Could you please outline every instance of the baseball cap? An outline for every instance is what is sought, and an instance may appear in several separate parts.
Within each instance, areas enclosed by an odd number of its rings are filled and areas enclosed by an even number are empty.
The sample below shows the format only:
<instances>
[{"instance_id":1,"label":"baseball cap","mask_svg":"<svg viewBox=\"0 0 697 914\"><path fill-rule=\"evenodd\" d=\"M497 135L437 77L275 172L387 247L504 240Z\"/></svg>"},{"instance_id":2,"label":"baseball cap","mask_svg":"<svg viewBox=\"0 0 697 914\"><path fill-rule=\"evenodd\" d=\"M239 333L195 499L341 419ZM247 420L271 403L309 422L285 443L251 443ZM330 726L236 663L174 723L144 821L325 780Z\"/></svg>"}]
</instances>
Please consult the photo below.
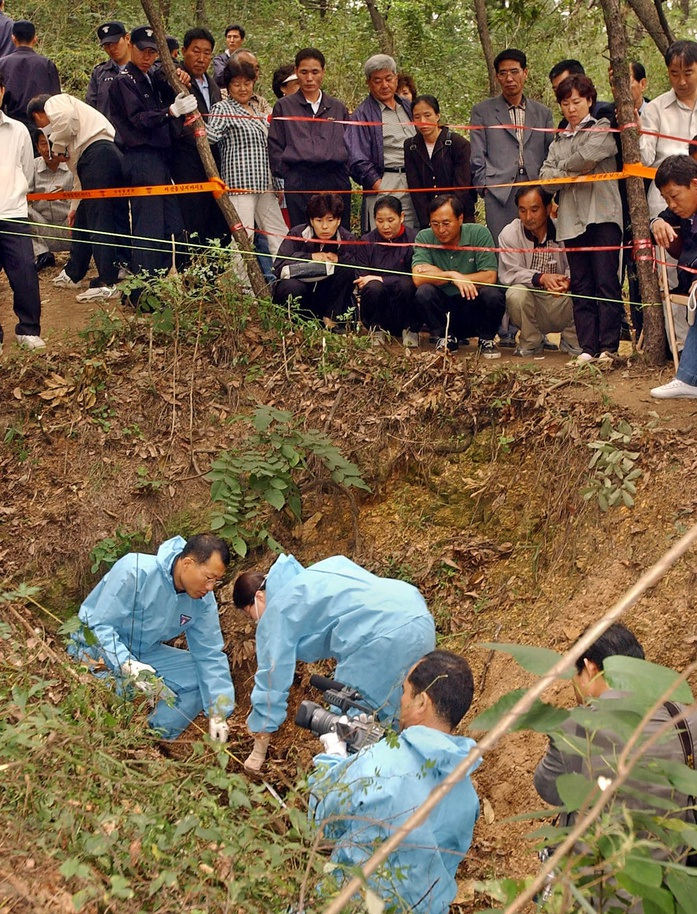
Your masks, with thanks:
<instances>
[{"instance_id":1,"label":"baseball cap","mask_svg":"<svg viewBox=\"0 0 697 914\"><path fill-rule=\"evenodd\" d=\"M103 46L110 43L114 43L126 36L127 32L125 25L119 21L112 21L101 24L96 30L100 45Z\"/></svg>"},{"instance_id":2,"label":"baseball cap","mask_svg":"<svg viewBox=\"0 0 697 914\"><path fill-rule=\"evenodd\" d=\"M152 27L148 26L140 26L131 31L131 43L139 50L153 49L158 50L157 42Z\"/></svg>"}]
</instances>

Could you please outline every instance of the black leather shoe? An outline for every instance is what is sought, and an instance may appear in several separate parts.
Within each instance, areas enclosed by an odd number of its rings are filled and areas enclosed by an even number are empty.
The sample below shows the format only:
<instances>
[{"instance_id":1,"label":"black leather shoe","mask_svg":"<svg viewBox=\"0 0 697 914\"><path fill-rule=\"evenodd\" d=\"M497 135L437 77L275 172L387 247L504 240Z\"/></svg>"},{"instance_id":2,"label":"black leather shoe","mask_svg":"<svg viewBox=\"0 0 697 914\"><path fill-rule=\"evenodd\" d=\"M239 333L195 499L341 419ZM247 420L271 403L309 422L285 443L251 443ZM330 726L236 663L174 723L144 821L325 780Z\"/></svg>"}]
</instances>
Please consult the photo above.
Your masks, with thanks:
<instances>
[{"instance_id":1,"label":"black leather shoe","mask_svg":"<svg viewBox=\"0 0 697 914\"><path fill-rule=\"evenodd\" d=\"M37 273L45 269L56 265L55 255L49 251L41 254L35 259L35 266Z\"/></svg>"}]
</instances>

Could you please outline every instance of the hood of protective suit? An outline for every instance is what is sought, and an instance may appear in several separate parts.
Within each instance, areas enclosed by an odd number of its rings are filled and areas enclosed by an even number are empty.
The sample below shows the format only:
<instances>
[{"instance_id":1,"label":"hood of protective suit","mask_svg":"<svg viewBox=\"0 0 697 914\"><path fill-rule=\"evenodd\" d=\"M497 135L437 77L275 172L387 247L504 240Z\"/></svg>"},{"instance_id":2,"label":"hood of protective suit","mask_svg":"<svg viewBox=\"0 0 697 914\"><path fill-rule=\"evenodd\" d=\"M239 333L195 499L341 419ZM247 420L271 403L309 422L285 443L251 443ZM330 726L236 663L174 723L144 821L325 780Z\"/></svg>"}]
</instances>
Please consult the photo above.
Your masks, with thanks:
<instances>
[{"instance_id":1,"label":"hood of protective suit","mask_svg":"<svg viewBox=\"0 0 697 914\"><path fill-rule=\"evenodd\" d=\"M174 590L174 582L172 578L172 569L174 561L184 548L186 541L183 537L178 535L162 543L157 552L156 556L156 560L163 573L171 579L172 586Z\"/></svg>"},{"instance_id":2,"label":"hood of protective suit","mask_svg":"<svg viewBox=\"0 0 697 914\"><path fill-rule=\"evenodd\" d=\"M289 555L281 554L271 567L268 573L266 582L267 600L274 594L281 590L299 574L304 570L304 567L297 561L293 555Z\"/></svg>"},{"instance_id":3,"label":"hood of protective suit","mask_svg":"<svg viewBox=\"0 0 697 914\"><path fill-rule=\"evenodd\" d=\"M468 737L452 735L421 725L416 725L407 728L399 734L399 738L423 758L424 764L428 763L428 769L433 771L438 776L447 776L456 768L476 745L475 741ZM478 768L482 761L481 757L470 767L470 772Z\"/></svg>"}]
</instances>

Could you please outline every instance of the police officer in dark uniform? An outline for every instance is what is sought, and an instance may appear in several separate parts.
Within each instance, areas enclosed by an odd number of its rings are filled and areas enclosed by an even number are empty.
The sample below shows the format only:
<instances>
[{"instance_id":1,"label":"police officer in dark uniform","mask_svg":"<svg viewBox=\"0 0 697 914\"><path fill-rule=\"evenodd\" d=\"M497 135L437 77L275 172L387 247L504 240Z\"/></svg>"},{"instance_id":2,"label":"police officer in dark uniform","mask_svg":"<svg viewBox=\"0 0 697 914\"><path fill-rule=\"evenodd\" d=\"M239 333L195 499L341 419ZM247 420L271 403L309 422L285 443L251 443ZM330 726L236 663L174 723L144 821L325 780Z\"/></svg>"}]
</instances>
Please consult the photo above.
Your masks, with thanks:
<instances>
[{"instance_id":1,"label":"police officer in dark uniform","mask_svg":"<svg viewBox=\"0 0 697 914\"><path fill-rule=\"evenodd\" d=\"M167 159L172 143L171 130L181 132L185 116L196 109L196 97L182 93L175 97L166 81L149 72L157 57L157 44L151 27L142 25L131 32L131 60L111 84L110 91L111 118L116 130L116 142L124 153L123 170L127 186L149 186L170 184L172 179ZM135 196L131 200L133 242L132 267L134 273L153 273L166 271L171 266L171 236L181 234L183 227L176 197L171 195ZM132 294L131 301L138 297Z\"/></svg>"},{"instance_id":2,"label":"police officer in dark uniform","mask_svg":"<svg viewBox=\"0 0 697 914\"><path fill-rule=\"evenodd\" d=\"M130 59L130 44L129 35L123 22L115 21L104 23L97 28L97 34L100 44L108 55L109 59L93 68L86 95L86 102L99 111L110 120L109 88L114 79L126 66Z\"/></svg>"}]
</instances>

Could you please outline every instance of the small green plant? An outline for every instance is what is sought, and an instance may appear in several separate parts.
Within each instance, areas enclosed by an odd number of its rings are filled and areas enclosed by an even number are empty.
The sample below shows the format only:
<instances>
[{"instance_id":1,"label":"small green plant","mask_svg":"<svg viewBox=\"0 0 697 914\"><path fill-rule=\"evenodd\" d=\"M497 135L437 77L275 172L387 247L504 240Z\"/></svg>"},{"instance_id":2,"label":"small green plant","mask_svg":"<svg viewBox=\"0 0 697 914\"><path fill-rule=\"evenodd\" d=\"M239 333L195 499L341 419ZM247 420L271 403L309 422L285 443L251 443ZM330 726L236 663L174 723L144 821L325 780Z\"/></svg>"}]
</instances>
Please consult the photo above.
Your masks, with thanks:
<instances>
[{"instance_id":1,"label":"small green plant","mask_svg":"<svg viewBox=\"0 0 697 914\"><path fill-rule=\"evenodd\" d=\"M14 451L19 462L24 462L29 457L29 453L28 443L23 429L18 425L12 425L7 427L3 440L4 443L11 446Z\"/></svg>"},{"instance_id":2,"label":"small green plant","mask_svg":"<svg viewBox=\"0 0 697 914\"><path fill-rule=\"evenodd\" d=\"M281 547L267 528L268 506L301 520L302 508L298 476L309 469L313 460L319 463L338 485L370 491L356 465L347 460L325 435L315 430L306 431L298 426L290 413L269 407L256 409L251 421L254 432L236 452L225 451L214 462L206 478L211 482L211 497L217 506L210 526L229 539L234 550L243 557L251 545L263 544L280 551ZM234 417L233 421L250 421L245 417Z\"/></svg>"},{"instance_id":3,"label":"small green plant","mask_svg":"<svg viewBox=\"0 0 697 914\"><path fill-rule=\"evenodd\" d=\"M121 557L132 550L135 542L149 543L151 536L151 531L136 531L130 532L117 528L113 536L105 538L96 543L90 553L91 569L92 574L96 574L103 566L110 567Z\"/></svg>"},{"instance_id":4,"label":"small green plant","mask_svg":"<svg viewBox=\"0 0 697 914\"><path fill-rule=\"evenodd\" d=\"M151 495L156 494L165 486L166 480L158 478L152 478L147 467L142 465L137 468L136 473L138 477L134 485L135 492L140 495Z\"/></svg>"},{"instance_id":5,"label":"small green plant","mask_svg":"<svg viewBox=\"0 0 697 914\"><path fill-rule=\"evenodd\" d=\"M642 473L635 465L640 453L626 449L636 431L624 419L618 423L617 428L613 428L610 417L606 415L603 420L598 440L590 442L587 446L594 451L589 464L592 475L589 485L581 491L585 501L597 498L600 509L605 512L611 507L623 504L627 507L633 507L636 490L635 482Z\"/></svg>"}]
</instances>

